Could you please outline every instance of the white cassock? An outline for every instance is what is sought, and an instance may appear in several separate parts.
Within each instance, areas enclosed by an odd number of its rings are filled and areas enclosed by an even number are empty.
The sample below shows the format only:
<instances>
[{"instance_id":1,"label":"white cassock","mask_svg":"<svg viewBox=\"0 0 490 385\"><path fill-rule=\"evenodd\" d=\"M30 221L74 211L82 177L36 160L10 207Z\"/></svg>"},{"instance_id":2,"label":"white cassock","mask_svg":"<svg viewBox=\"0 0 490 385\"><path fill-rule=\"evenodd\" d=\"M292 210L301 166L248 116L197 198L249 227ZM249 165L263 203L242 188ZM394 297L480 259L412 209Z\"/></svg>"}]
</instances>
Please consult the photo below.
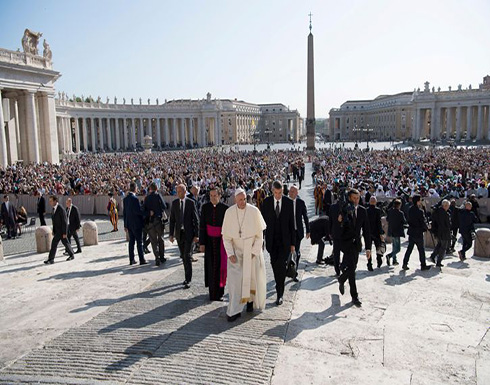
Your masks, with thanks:
<instances>
[{"instance_id":1,"label":"white cassock","mask_svg":"<svg viewBox=\"0 0 490 385\"><path fill-rule=\"evenodd\" d=\"M247 204L245 209L239 209L236 204L228 208L225 214L222 228L223 242L228 256L236 255L237 263L232 263L228 257L227 272L227 285L229 296L227 315L232 316L242 311L245 303L253 301L254 309L264 310L265 306L266 294L266 276L265 265L262 248L263 242L263 232L267 226L259 210L254 206Z\"/></svg>"}]
</instances>

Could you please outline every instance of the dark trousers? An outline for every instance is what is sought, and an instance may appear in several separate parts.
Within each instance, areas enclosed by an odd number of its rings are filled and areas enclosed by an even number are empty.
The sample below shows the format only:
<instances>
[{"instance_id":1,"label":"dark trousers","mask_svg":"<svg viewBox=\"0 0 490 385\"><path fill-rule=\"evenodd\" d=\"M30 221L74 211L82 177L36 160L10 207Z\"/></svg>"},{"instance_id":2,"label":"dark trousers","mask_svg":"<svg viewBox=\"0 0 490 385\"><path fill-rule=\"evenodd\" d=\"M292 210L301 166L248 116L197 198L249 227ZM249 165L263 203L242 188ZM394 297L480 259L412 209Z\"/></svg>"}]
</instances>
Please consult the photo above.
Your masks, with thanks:
<instances>
[{"instance_id":1,"label":"dark trousers","mask_svg":"<svg viewBox=\"0 0 490 385\"><path fill-rule=\"evenodd\" d=\"M61 241L64 246L70 257L74 255L73 250L70 245L67 238L63 238L61 234L55 234L52 240L51 247L48 258L50 260L54 260L56 253L57 247L60 241Z\"/></svg>"},{"instance_id":2,"label":"dark trousers","mask_svg":"<svg viewBox=\"0 0 490 385\"><path fill-rule=\"evenodd\" d=\"M348 280L350 288L350 293L353 301L358 299L358 295L356 283L356 269L359 257L359 253L355 253L349 254L344 253L342 264L342 269L341 274L339 278L339 283L344 284Z\"/></svg>"},{"instance_id":3,"label":"dark trousers","mask_svg":"<svg viewBox=\"0 0 490 385\"><path fill-rule=\"evenodd\" d=\"M71 244L71 237L73 236L74 239L77 246L77 250L80 251L81 251L81 247L79 237L77 231L72 231L68 229L67 238L69 243Z\"/></svg>"},{"instance_id":4,"label":"dark trousers","mask_svg":"<svg viewBox=\"0 0 490 385\"><path fill-rule=\"evenodd\" d=\"M465 254L467 250L469 250L472 246L473 241L471 236L471 232L467 232L469 233L464 233L460 234L462 235L463 244L461 252L464 258L466 256Z\"/></svg>"},{"instance_id":5,"label":"dark trousers","mask_svg":"<svg viewBox=\"0 0 490 385\"><path fill-rule=\"evenodd\" d=\"M143 242L142 232L142 228L138 228L136 229L132 228L128 228L129 239L129 243L128 247L130 263L135 261L134 247L136 242L137 251L140 263L144 261Z\"/></svg>"},{"instance_id":6,"label":"dark trousers","mask_svg":"<svg viewBox=\"0 0 490 385\"><path fill-rule=\"evenodd\" d=\"M296 258L296 268L298 269L300 259L301 255L301 250L300 252L302 238L299 237L298 232L296 234L296 242L295 246ZM296 275L297 277L297 274Z\"/></svg>"},{"instance_id":7,"label":"dark trousers","mask_svg":"<svg viewBox=\"0 0 490 385\"><path fill-rule=\"evenodd\" d=\"M409 242L404 258L403 262L403 266L407 266L413 249L415 245L416 245L419 252L419 259L422 267L426 265L425 251L424 246L424 241L423 236L421 237L417 237L409 236Z\"/></svg>"},{"instance_id":8,"label":"dark trousers","mask_svg":"<svg viewBox=\"0 0 490 385\"><path fill-rule=\"evenodd\" d=\"M191 257L192 239L186 239L185 230L180 230L180 235L177 239L177 241L180 253L180 257L182 258L184 267L185 277L185 282L190 283L192 279L192 262Z\"/></svg>"},{"instance_id":9,"label":"dark trousers","mask_svg":"<svg viewBox=\"0 0 490 385\"><path fill-rule=\"evenodd\" d=\"M7 236L8 238L15 237L16 235L16 225L15 221L10 218L8 218L4 221L7 229Z\"/></svg>"},{"instance_id":10,"label":"dark trousers","mask_svg":"<svg viewBox=\"0 0 490 385\"><path fill-rule=\"evenodd\" d=\"M39 213L40 223L41 226L46 226L45 218L44 217L44 213Z\"/></svg>"},{"instance_id":11,"label":"dark trousers","mask_svg":"<svg viewBox=\"0 0 490 385\"><path fill-rule=\"evenodd\" d=\"M272 267L276 286L277 297L282 299L284 292L285 281L286 275L286 264L288 256L288 252L285 251L283 244L273 248L272 252L270 252L271 262Z\"/></svg>"},{"instance_id":12,"label":"dark trousers","mask_svg":"<svg viewBox=\"0 0 490 385\"><path fill-rule=\"evenodd\" d=\"M451 230L451 244L450 249L452 249L454 250L455 245L457 241L457 236L458 228Z\"/></svg>"},{"instance_id":13,"label":"dark trousers","mask_svg":"<svg viewBox=\"0 0 490 385\"><path fill-rule=\"evenodd\" d=\"M333 238L333 253L332 251L334 262L334 268L337 275L340 275L340 260L341 244L341 240L338 238Z\"/></svg>"},{"instance_id":14,"label":"dark trousers","mask_svg":"<svg viewBox=\"0 0 490 385\"><path fill-rule=\"evenodd\" d=\"M163 239L164 235L164 228L162 223L160 219L157 219L155 224L150 224L150 227L148 229L148 234L152 247L153 252L156 260L162 260L163 262L165 252L164 241Z\"/></svg>"}]
</instances>

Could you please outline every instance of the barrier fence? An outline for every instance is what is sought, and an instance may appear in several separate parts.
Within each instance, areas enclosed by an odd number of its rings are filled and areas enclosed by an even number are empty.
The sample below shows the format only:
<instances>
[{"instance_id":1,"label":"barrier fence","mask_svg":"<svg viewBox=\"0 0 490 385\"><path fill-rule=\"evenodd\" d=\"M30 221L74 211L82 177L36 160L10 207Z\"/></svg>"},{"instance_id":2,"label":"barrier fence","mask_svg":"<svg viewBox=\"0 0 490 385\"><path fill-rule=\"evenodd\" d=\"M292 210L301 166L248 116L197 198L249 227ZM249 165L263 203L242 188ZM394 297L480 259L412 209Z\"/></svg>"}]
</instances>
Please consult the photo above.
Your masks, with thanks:
<instances>
[{"instance_id":1,"label":"barrier fence","mask_svg":"<svg viewBox=\"0 0 490 385\"><path fill-rule=\"evenodd\" d=\"M79 208L81 215L107 215L107 206L110 199L106 196L82 195L71 196L73 204ZM10 200L16 207L24 206L27 212L31 215L36 214L38 197L30 195L19 195L9 194ZM479 213L482 222L487 222L490 215L490 198L479 198L478 202L480 206ZM439 202L442 198L424 198L424 203L427 211L431 212L431 207ZM70 196L58 195L59 203L66 207L66 200ZM118 196L116 200L119 206L119 214L122 215L123 211L123 207L122 198ZM169 207L172 201L178 197L174 196L163 196ZM458 208L466 199L460 197L457 201ZM48 203L48 198L46 195L46 212L50 214L50 209ZM229 205L234 204L234 198L231 197L226 200ZM394 198L378 198L378 201L390 201ZM140 201L144 199L144 196L139 196Z\"/></svg>"}]
</instances>

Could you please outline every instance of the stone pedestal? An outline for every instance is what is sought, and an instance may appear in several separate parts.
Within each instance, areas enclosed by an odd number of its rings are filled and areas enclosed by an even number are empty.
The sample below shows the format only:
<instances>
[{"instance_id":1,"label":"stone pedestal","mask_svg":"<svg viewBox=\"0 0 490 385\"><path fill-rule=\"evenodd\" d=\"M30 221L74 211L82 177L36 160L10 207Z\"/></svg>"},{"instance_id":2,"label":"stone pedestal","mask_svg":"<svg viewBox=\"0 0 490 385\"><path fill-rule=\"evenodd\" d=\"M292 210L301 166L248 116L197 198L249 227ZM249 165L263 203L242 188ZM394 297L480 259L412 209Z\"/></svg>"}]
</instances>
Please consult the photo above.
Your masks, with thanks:
<instances>
[{"instance_id":1,"label":"stone pedestal","mask_svg":"<svg viewBox=\"0 0 490 385\"><path fill-rule=\"evenodd\" d=\"M388 233L388 225L387 218L383 216L382 218L381 216L381 222L383 230L385 234L385 240L386 244L392 243L392 238L387 235Z\"/></svg>"},{"instance_id":2,"label":"stone pedestal","mask_svg":"<svg viewBox=\"0 0 490 385\"><path fill-rule=\"evenodd\" d=\"M82 229L83 227L83 232L84 246L98 245L98 229L96 223L92 221L88 221L83 224Z\"/></svg>"},{"instance_id":3,"label":"stone pedestal","mask_svg":"<svg viewBox=\"0 0 490 385\"><path fill-rule=\"evenodd\" d=\"M4 259L3 243L3 241L1 237L0 238L0 261L3 261Z\"/></svg>"},{"instance_id":4,"label":"stone pedestal","mask_svg":"<svg viewBox=\"0 0 490 385\"><path fill-rule=\"evenodd\" d=\"M42 253L49 252L51 247L51 243L53 238L53 235L51 227L47 226L42 226L38 228L37 228L35 232L36 244L37 249L37 253Z\"/></svg>"},{"instance_id":5,"label":"stone pedestal","mask_svg":"<svg viewBox=\"0 0 490 385\"><path fill-rule=\"evenodd\" d=\"M434 249L437 243L437 240L435 236L430 231L426 231L424 234L424 244L425 248L430 248Z\"/></svg>"},{"instance_id":6,"label":"stone pedestal","mask_svg":"<svg viewBox=\"0 0 490 385\"><path fill-rule=\"evenodd\" d=\"M476 230L476 238L474 242L474 256L490 258L490 229L485 228L481 228Z\"/></svg>"}]
</instances>

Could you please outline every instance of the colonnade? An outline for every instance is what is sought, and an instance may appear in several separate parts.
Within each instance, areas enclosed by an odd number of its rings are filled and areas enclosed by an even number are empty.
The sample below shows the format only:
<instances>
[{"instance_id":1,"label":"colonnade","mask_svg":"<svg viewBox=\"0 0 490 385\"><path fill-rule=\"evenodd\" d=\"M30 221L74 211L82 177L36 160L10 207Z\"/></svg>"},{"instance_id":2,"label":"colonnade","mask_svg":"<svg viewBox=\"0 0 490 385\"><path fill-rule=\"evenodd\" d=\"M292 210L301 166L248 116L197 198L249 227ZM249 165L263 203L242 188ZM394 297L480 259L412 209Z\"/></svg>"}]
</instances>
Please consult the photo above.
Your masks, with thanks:
<instances>
[{"instance_id":1,"label":"colonnade","mask_svg":"<svg viewBox=\"0 0 490 385\"><path fill-rule=\"evenodd\" d=\"M151 136L154 148L177 147L203 147L222 143L219 114L213 116L165 117L98 117L76 116L58 116L58 141L60 152L65 153L84 151L88 152L129 150L141 147L145 136Z\"/></svg>"},{"instance_id":2,"label":"colonnade","mask_svg":"<svg viewBox=\"0 0 490 385\"><path fill-rule=\"evenodd\" d=\"M433 140L446 139L454 139L458 141L462 139L471 140L481 140L490 139L490 105L477 105L440 106L428 108L417 108L415 112L415 123L413 126L412 139L417 140L424 138Z\"/></svg>"}]
</instances>

